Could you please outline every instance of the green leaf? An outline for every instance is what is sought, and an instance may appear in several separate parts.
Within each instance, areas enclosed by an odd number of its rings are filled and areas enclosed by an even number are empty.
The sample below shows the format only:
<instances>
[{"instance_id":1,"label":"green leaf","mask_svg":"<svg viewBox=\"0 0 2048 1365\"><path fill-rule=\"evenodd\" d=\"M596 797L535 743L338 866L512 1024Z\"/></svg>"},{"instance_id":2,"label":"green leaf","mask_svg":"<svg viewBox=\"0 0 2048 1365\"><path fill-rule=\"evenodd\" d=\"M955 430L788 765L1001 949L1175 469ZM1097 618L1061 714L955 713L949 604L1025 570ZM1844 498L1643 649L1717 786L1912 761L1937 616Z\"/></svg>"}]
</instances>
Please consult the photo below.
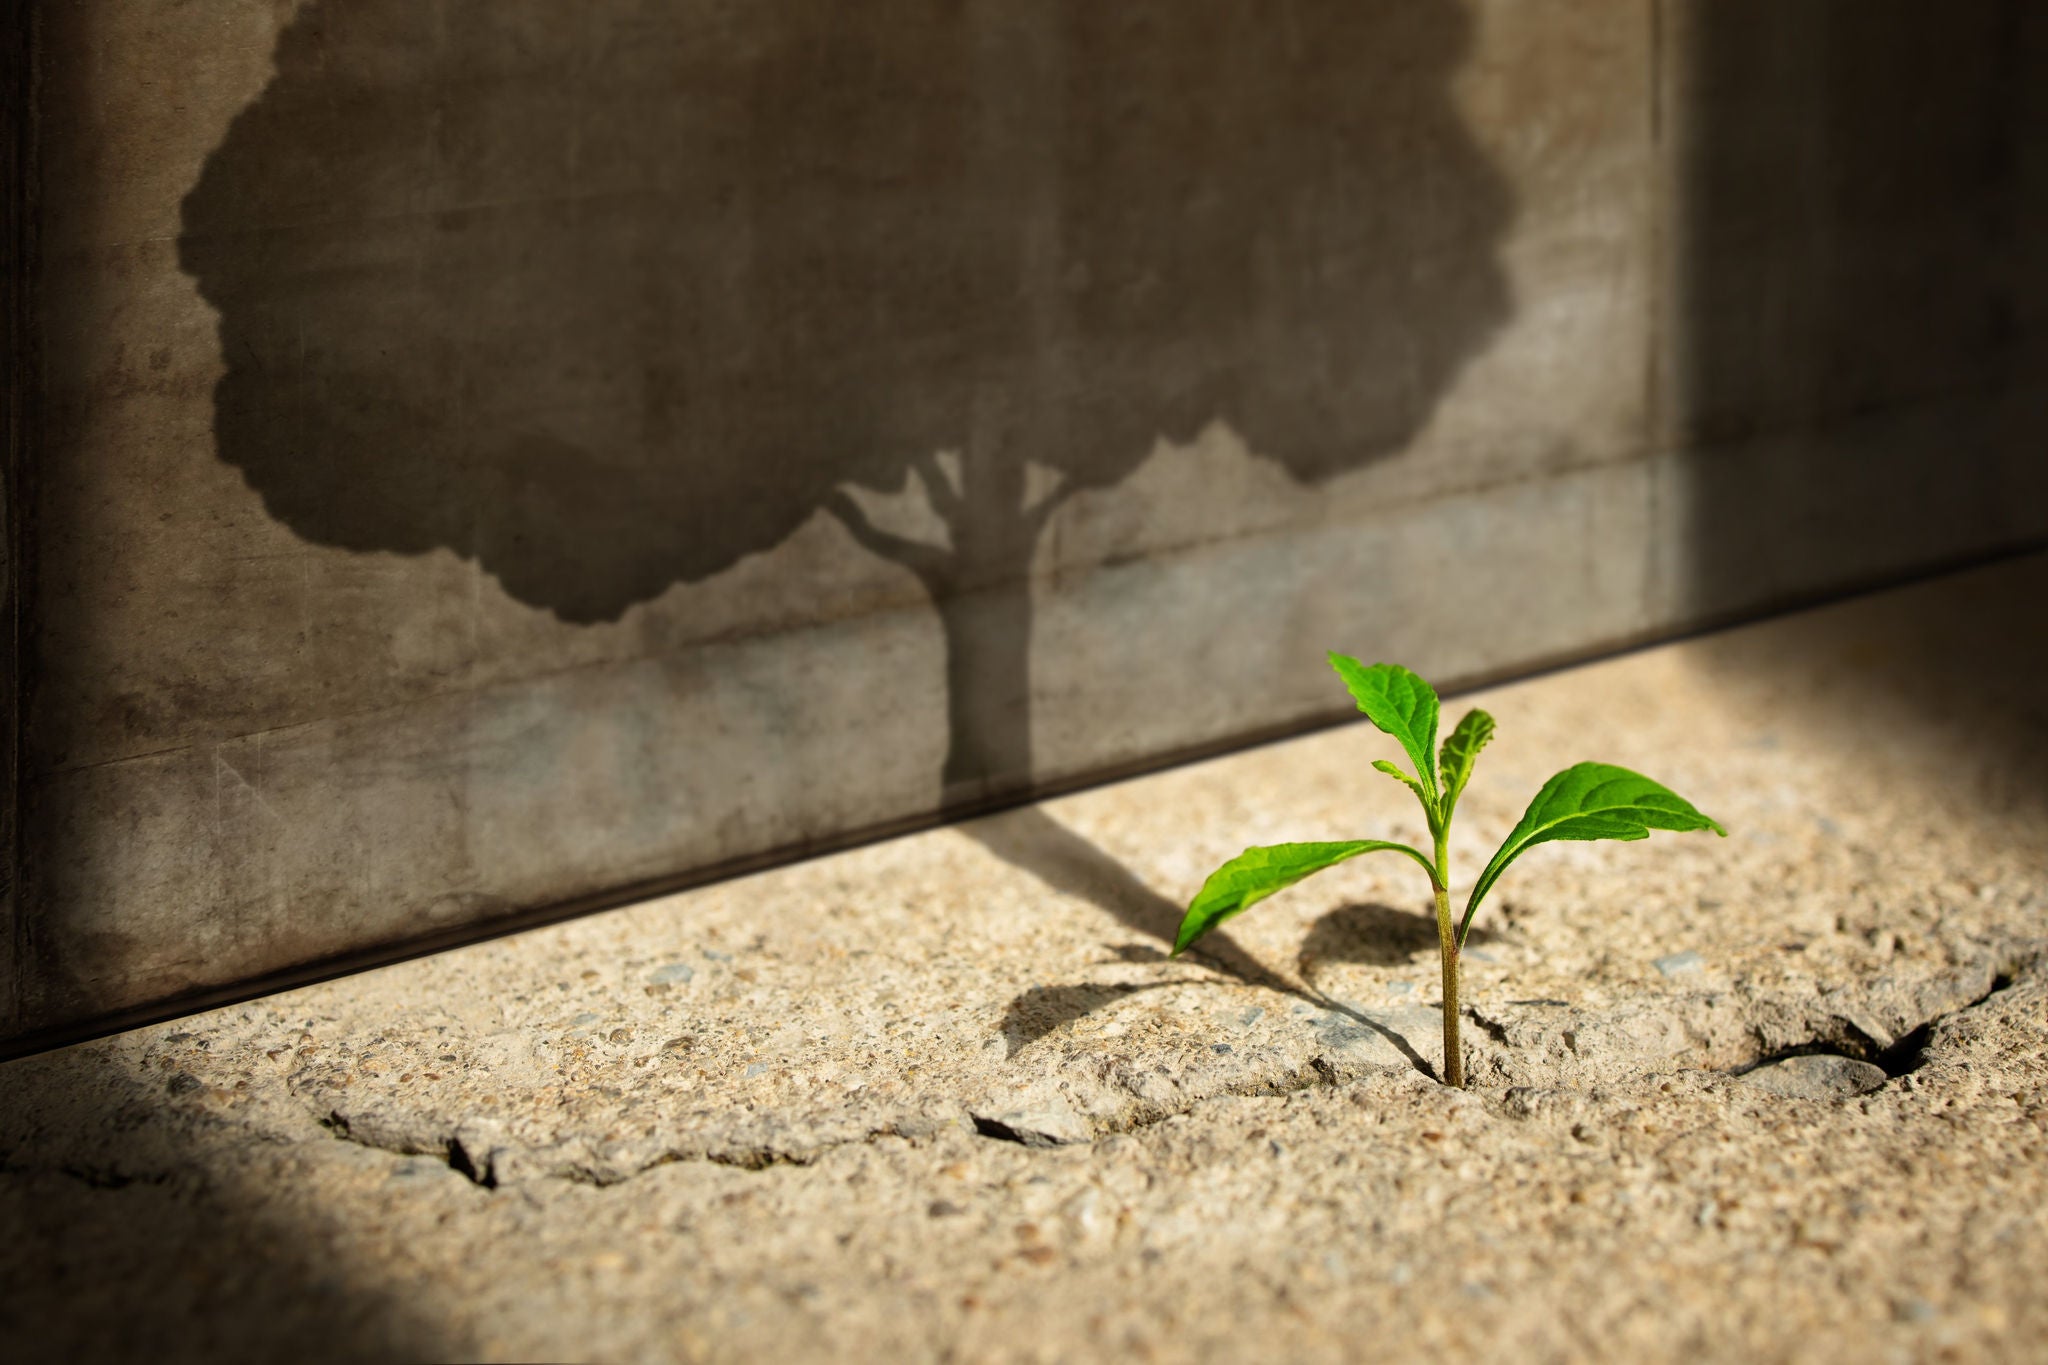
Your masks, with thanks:
<instances>
[{"instance_id":1,"label":"green leaf","mask_svg":"<svg viewBox=\"0 0 2048 1365\"><path fill-rule=\"evenodd\" d=\"M1377 760L1371 765L1376 769L1394 778L1410 788L1427 805L1427 797L1420 781L1414 776L1387 760Z\"/></svg>"},{"instance_id":2,"label":"green leaf","mask_svg":"<svg viewBox=\"0 0 2048 1365\"><path fill-rule=\"evenodd\" d=\"M1376 727L1395 738L1407 753L1421 782L1425 805L1434 817L1436 797L1434 760L1440 709L1437 695L1428 683L1404 666L1381 663L1366 668L1353 658L1333 652L1328 655L1330 664L1343 680L1360 709Z\"/></svg>"},{"instance_id":3,"label":"green leaf","mask_svg":"<svg viewBox=\"0 0 2048 1365\"><path fill-rule=\"evenodd\" d=\"M1435 878L1428 859L1417 850L1400 842L1360 841L1294 843L1249 848L1211 874L1188 908L1177 933L1173 952L1176 956L1209 931L1254 904L1312 874L1367 852L1382 850L1400 852L1418 861Z\"/></svg>"},{"instance_id":4,"label":"green leaf","mask_svg":"<svg viewBox=\"0 0 2048 1365\"><path fill-rule=\"evenodd\" d=\"M1710 829L1725 838L1726 832L1719 824L1658 783L1623 768L1586 761L1558 773L1544 785L1482 873L1471 893L1460 930L1460 942L1484 896L1510 863L1529 848L1554 840L1645 839L1652 829L1683 831Z\"/></svg>"},{"instance_id":5,"label":"green leaf","mask_svg":"<svg viewBox=\"0 0 2048 1365\"><path fill-rule=\"evenodd\" d=\"M1443 744L1441 752L1441 767L1446 813L1454 806L1470 778L1478 755L1493 736L1495 729L1494 719L1483 710L1473 709L1463 717Z\"/></svg>"}]
</instances>

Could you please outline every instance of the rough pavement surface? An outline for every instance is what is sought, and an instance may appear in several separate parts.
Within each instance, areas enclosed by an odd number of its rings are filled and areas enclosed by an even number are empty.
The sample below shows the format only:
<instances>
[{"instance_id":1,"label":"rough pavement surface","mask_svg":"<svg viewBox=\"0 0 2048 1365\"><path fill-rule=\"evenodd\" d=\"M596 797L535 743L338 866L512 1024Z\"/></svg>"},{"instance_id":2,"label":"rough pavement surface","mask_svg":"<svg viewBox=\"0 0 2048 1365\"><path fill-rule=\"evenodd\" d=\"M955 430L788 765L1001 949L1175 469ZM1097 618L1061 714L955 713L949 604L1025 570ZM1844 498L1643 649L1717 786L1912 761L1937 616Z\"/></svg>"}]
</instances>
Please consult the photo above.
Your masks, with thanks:
<instances>
[{"instance_id":1,"label":"rough pavement surface","mask_svg":"<svg viewBox=\"0 0 2048 1365\"><path fill-rule=\"evenodd\" d=\"M1423 834L1409 796L1367 766L1394 746L1363 724L0 1066L0 1335L27 1358L448 1357L503 1359L1422 1359L2040 1359L2048 1326L2048 760L2048 558L2038 557L1462 697L1501 723L1460 810L1457 877L1467 881L1551 770L1591 756L1664 779L1732 832L1541 848L1516 865L1481 915L1466 973L1469 1091L1442 1088L1428 889L1403 859L1359 859L1257 907L1187 960L1163 957L1179 908L1211 867L1250 842Z\"/></svg>"}]
</instances>

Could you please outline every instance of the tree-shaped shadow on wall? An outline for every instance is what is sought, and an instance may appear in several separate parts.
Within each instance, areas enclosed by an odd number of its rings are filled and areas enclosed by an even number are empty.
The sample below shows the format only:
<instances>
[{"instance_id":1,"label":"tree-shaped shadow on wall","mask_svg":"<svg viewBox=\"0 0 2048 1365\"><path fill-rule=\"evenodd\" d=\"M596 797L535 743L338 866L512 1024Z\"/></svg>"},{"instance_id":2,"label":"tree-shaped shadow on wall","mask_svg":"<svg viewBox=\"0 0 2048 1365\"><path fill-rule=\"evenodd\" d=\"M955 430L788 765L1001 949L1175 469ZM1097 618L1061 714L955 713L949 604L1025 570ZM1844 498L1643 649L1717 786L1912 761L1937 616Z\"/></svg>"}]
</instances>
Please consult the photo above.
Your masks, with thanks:
<instances>
[{"instance_id":1,"label":"tree-shaped shadow on wall","mask_svg":"<svg viewBox=\"0 0 2048 1365\"><path fill-rule=\"evenodd\" d=\"M215 394L218 450L297 534L323 545L414 554L442 546L477 560L514 597L575 623L597 622L775 546L822 509L925 585L945 625L949 705L948 799L967 802L1029 781L1030 562L1050 513L1071 494L1118 484L1155 449L1220 421L1301 480L1315 482L1403 447L1508 307L1494 252L1510 203L1455 114L1447 89L1467 23L1448 1L1284 0L1253 6L1216 0L881 0L668 0L312 0L281 37L273 81L232 126L185 202L181 262L218 313L227 370ZM920 544L872 523L853 491L902 492L915 478L947 534Z\"/></svg>"}]
</instances>

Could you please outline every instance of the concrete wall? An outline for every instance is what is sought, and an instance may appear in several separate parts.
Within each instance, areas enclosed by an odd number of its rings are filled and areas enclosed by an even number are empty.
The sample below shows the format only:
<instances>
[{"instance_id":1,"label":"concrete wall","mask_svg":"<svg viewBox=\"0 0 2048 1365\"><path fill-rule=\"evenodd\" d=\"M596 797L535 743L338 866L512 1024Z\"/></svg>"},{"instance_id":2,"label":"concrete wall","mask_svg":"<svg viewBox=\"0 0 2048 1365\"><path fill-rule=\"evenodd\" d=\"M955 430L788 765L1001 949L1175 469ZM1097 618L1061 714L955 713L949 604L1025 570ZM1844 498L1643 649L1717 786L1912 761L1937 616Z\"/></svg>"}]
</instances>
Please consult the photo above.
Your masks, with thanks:
<instances>
[{"instance_id":1,"label":"concrete wall","mask_svg":"<svg viewBox=\"0 0 2048 1365\"><path fill-rule=\"evenodd\" d=\"M2024 0L1957 4L1451 0L1003 4L996 0L583 0L46 0L37 7L36 397L18 455L22 819L0 1034L55 1031L560 909L1339 715L1324 649L1401 660L1448 684L1512 671L2048 535L2043 404L2048 25Z\"/></svg>"}]
</instances>

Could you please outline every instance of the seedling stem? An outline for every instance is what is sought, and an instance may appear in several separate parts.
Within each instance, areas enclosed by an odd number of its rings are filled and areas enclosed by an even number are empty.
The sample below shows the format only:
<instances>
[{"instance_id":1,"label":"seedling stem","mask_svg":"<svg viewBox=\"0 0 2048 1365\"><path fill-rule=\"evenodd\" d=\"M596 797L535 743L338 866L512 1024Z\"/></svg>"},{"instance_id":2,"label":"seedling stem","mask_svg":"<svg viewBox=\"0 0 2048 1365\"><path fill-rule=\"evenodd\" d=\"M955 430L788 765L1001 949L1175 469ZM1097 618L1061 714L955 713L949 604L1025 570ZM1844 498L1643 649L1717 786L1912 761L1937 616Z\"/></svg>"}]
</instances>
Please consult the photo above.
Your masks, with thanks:
<instances>
[{"instance_id":1,"label":"seedling stem","mask_svg":"<svg viewBox=\"0 0 2048 1365\"><path fill-rule=\"evenodd\" d=\"M1460 1019L1459 990L1461 971L1461 949L1451 911L1448 888L1448 830L1440 828L1435 839L1435 871L1432 879L1440 944L1442 984L1442 1024L1444 1045L1443 1084L1461 1089L1464 1085L1462 1053L1459 1028Z\"/></svg>"}]
</instances>

